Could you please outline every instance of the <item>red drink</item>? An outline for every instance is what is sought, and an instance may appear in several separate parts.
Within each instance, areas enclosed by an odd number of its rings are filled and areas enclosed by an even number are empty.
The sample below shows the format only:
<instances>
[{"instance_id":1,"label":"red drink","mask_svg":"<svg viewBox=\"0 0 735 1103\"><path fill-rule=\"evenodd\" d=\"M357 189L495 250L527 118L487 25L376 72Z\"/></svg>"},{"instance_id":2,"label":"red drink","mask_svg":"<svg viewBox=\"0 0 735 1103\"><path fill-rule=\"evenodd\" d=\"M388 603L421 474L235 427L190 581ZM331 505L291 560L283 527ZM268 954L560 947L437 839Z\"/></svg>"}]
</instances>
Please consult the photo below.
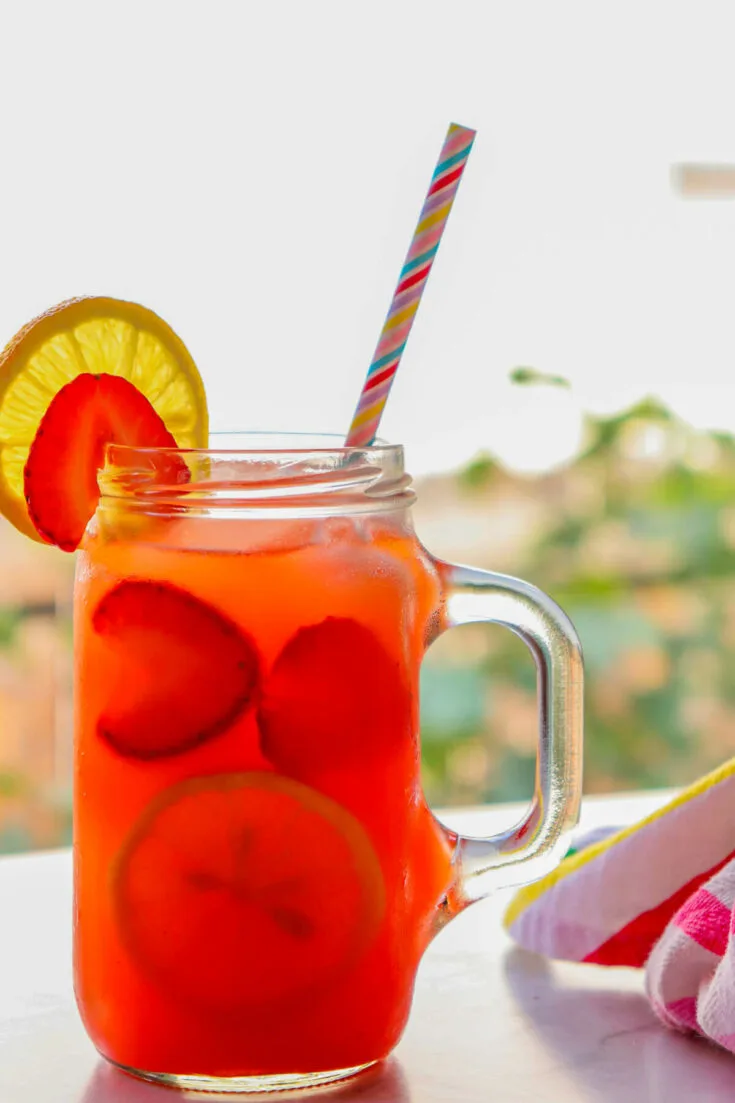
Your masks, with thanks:
<instances>
[{"instance_id":1,"label":"red drink","mask_svg":"<svg viewBox=\"0 0 735 1103\"><path fill-rule=\"evenodd\" d=\"M439 589L435 572L404 520L376 517L281 520L204 517L148 524L132 539L103 512L80 557L77 588L76 989L87 1029L100 1050L115 1063L138 1070L217 1077L328 1072L372 1063L392 1050L405 1024L418 963L451 878L449 845L421 797L417 735L418 671Z\"/></svg>"}]
</instances>

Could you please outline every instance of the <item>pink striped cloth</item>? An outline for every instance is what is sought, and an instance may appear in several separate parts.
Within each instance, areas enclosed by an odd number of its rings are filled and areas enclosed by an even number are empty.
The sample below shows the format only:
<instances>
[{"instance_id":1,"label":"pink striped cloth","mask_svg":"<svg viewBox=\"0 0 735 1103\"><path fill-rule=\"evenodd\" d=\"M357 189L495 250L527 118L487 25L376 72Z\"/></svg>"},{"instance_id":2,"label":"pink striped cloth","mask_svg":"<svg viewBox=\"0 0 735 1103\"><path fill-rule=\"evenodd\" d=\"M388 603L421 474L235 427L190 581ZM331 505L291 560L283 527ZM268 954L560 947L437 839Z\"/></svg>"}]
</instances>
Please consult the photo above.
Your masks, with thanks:
<instances>
[{"instance_id":1,"label":"pink striped cloth","mask_svg":"<svg viewBox=\"0 0 735 1103\"><path fill-rule=\"evenodd\" d=\"M646 993L655 1012L667 1027L701 1034L735 1053L735 758L679 795L674 801L633 827L581 839L563 863L547 877L517 892L505 916L505 927L522 947L553 957L608 966L630 966L644 969Z\"/></svg>"}]
</instances>

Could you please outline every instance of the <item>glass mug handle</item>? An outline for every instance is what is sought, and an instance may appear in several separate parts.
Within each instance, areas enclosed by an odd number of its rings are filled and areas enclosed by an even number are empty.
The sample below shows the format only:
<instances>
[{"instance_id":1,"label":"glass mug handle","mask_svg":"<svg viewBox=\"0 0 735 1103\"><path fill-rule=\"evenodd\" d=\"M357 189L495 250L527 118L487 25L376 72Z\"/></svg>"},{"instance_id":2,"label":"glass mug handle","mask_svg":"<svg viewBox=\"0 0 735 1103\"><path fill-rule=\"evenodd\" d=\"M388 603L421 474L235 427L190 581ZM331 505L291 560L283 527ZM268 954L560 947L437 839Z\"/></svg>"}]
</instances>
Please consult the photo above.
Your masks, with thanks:
<instances>
[{"instance_id":1,"label":"glass mug handle","mask_svg":"<svg viewBox=\"0 0 735 1103\"><path fill-rule=\"evenodd\" d=\"M444 601L438 635L453 627L478 622L501 624L519 636L531 651L537 667L537 689L539 700L539 725L535 789L530 808L521 822L501 833L487 838L465 837L452 831L448 832L455 845L456 880L448 901L452 914L498 888L538 879L558 864L567 849L569 833L577 823L582 792L583 668L581 648L575 629L566 614L543 591L521 580L487 571L434 561L443 584Z\"/></svg>"}]
</instances>

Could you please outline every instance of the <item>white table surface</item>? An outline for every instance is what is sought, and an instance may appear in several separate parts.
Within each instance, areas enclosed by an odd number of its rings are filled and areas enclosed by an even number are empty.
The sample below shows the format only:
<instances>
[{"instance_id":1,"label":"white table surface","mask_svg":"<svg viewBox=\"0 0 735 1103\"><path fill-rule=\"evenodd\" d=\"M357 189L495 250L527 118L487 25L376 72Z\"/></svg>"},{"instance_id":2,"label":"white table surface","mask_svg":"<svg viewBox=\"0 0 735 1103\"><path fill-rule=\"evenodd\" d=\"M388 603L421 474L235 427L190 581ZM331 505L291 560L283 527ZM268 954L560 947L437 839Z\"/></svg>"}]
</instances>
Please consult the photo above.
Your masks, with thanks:
<instances>
[{"instance_id":1,"label":"white table surface","mask_svg":"<svg viewBox=\"0 0 735 1103\"><path fill-rule=\"evenodd\" d=\"M378 1103L571 1103L594 1101L601 1103L715 1103L735 1100L735 1058L699 1040L673 1034L658 1024L644 1000L639 972L549 962L514 948L500 928L500 916L508 894L502 893L469 909L440 934L427 953L419 973L411 1020L393 1059L373 1076L336 1089L297 1096ZM0 1103L170 1103L176 1094L129 1078L104 1065L86 1038L74 1006L70 963L71 859L67 852L0 859ZM586 802L583 820L586 824L630 822L662 801L661 794ZM514 818L505 807L453 814L450 823L469 831L492 830ZM188 1094L187 1098L214 1100L219 1097Z\"/></svg>"}]
</instances>

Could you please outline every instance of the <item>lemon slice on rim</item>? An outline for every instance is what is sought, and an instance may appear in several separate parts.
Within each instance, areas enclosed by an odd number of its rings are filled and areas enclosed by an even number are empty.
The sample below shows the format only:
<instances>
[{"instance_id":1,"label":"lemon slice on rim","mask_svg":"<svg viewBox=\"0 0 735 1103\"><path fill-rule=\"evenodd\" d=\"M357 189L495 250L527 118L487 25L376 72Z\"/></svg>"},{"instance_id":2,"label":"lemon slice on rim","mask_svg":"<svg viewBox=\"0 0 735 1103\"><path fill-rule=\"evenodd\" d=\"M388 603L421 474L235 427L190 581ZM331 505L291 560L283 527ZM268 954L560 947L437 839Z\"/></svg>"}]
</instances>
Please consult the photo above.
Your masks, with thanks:
<instances>
[{"instance_id":1,"label":"lemon slice on rim","mask_svg":"<svg viewBox=\"0 0 735 1103\"><path fill-rule=\"evenodd\" d=\"M206 447L208 440L208 416L204 386L193 359L177 334L154 312L138 304L105 297L81 297L55 306L25 326L0 354L0 512L22 532L40 542L41 538L30 518L24 496L24 470L39 424L53 398L61 388L83 373L118 375L126 379L146 396L181 448Z\"/></svg>"}]
</instances>

